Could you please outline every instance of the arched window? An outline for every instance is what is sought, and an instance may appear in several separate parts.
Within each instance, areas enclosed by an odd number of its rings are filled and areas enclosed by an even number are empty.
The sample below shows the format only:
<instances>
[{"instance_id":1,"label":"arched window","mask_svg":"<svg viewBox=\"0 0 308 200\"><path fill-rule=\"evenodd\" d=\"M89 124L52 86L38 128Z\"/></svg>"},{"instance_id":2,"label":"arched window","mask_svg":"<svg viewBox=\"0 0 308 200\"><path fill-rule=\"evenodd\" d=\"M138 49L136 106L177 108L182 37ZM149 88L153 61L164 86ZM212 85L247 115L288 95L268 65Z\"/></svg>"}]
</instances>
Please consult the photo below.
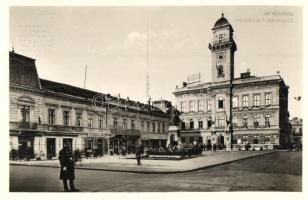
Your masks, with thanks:
<instances>
[{"instance_id":1,"label":"arched window","mask_svg":"<svg viewBox=\"0 0 308 200\"><path fill-rule=\"evenodd\" d=\"M243 106L242 104L243 107L248 107L248 95L244 95L242 101Z\"/></svg>"},{"instance_id":2,"label":"arched window","mask_svg":"<svg viewBox=\"0 0 308 200\"><path fill-rule=\"evenodd\" d=\"M266 93L265 98L265 104L267 105L271 105L272 103L272 97L271 93Z\"/></svg>"},{"instance_id":3,"label":"arched window","mask_svg":"<svg viewBox=\"0 0 308 200\"><path fill-rule=\"evenodd\" d=\"M254 117L254 126L256 129L259 125L259 117L260 116L256 115Z\"/></svg>"},{"instance_id":4,"label":"arched window","mask_svg":"<svg viewBox=\"0 0 308 200\"><path fill-rule=\"evenodd\" d=\"M238 98L237 97L233 97L232 100L232 107L234 108L238 107Z\"/></svg>"},{"instance_id":5,"label":"arched window","mask_svg":"<svg viewBox=\"0 0 308 200\"><path fill-rule=\"evenodd\" d=\"M219 98L218 101L218 108L224 108L224 99L223 98Z\"/></svg>"},{"instance_id":6,"label":"arched window","mask_svg":"<svg viewBox=\"0 0 308 200\"><path fill-rule=\"evenodd\" d=\"M260 106L260 95L258 94L256 94L252 97L254 98L253 101L253 105L256 106Z\"/></svg>"},{"instance_id":7,"label":"arched window","mask_svg":"<svg viewBox=\"0 0 308 200\"><path fill-rule=\"evenodd\" d=\"M242 122L244 126L248 126L248 119L247 115L244 115L243 118L243 122Z\"/></svg>"},{"instance_id":8,"label":"arched window","mask_svg":"<svg viewBox=\"0 0 308 200\"><path fill-rule=\"evenodd\" d=\"M265 125L269 127L270 127L270 120L271 116L268 114L266 114L265 117Z\"/></svg>"},{"instance_id":9,"label":"arched window","mask_svg":"<svg viewBox=\"0 0 308 200\"><path fill-rule=\"evenodd\" d=\"M192 120L190 120L190 129L194 129L194 121Z\"/></svg>"},{"instance_id":10,"label":"arched window","mask_svg":"<svg viewBox=\"0 0 308 200\"><path fill-rule=\"evenodd\" d=\"M236 126L238 122L237 116L233 116L232 121L233 125Z\"/></svg>"}]
</instances>

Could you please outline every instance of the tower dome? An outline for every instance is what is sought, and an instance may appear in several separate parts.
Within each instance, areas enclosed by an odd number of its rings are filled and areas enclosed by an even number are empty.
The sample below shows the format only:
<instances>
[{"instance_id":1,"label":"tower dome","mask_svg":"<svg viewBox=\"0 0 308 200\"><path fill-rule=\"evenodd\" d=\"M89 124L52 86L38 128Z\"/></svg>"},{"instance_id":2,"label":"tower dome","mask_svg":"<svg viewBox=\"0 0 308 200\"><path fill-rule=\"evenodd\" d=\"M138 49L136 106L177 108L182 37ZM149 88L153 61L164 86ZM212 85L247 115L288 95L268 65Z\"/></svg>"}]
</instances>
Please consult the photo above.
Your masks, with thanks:
<instances>
[{"instance_id":1,"label":"tower dome","mask_svg":"<svg viewBox=\"0 0 308 200\"><path fill-rule=\"evenodd\" d=\"M221 18L218 19L215 23L213 29L215 29L223 27L229 25L231 25L226 18L225 19L223 12Z\"/></svg>"}]
</instances>

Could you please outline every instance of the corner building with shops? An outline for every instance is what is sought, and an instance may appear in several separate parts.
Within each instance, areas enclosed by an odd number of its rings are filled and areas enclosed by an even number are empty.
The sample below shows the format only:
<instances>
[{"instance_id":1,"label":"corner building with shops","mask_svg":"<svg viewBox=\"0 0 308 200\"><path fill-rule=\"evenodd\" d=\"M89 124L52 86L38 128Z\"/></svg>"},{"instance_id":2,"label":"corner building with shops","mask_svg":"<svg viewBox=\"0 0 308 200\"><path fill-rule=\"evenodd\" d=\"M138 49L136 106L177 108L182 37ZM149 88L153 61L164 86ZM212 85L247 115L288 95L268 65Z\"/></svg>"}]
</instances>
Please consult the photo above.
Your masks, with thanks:
<instances>
[{"instance_id":1,"label":"corner building with shops","mask_svg":"<svg viewBox=\"0 0 308 200\"><path fill-rule=\"evenodd\" d=\"M56 158L64 143L68 143L74 152L77 148L82 152L94 152L98 155L104 155L117 154L120 147L129 154L134 153L136 145L143 143L144 146L166 146L168 136L169 116L166 112L167 108L171 103L163 100L145 104L125 98L117 97L64 84L39 78L34 59L18 54L13 51L9 53L10 86L9 84L10 112L9 122L10 140L10 150L14 149L20 152L29 149L34 153L33 157L52 158Z\"/></svg>"},{"instance_id":2,"label":"corner building with shops","mask_svg":"<svg viewBox=\"0 0 308 200\"><path fill-rule=\"evenodd\" d=\"M287 145L289 138L289 133L288 90L289 88L279 74L261 77L252 76L249 71L240 74L238 78L234 78L234 62L237 46L234 40L233 35L234 30L228 20L222 14L221 18L217 20L212 29L213 35L212 42L209 43L209 49L212 55L211 70L211 74L212 82L208 82L204 83L199 80L197 81L183 82L182 88L177 86L173 94L175 95L177 108L181 112L180 117L181 123L177 135L177 139L178 143L184 144L200 143L213 145L215 143L219 149L243 149L248 142L255 149L264 149L283 148Z\"/></svg>"}]
</instances>

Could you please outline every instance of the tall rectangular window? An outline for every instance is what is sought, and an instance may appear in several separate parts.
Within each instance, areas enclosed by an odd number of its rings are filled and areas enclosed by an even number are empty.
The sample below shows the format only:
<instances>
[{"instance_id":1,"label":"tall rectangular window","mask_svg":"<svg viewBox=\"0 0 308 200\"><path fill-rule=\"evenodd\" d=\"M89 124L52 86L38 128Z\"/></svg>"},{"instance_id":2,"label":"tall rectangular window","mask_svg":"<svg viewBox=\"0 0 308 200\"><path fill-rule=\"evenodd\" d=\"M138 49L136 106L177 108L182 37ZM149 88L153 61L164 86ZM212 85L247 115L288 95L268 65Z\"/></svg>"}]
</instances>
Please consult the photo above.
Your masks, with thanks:
<instances>
[{"instance_id":1,"label":"tall rectangular window","mask_svg":"<svg viewBox=\"0 0 308 200\"><path fill-rule=\"evenodd\" d=\"M195 109L192 108L194 107L193 102L191 99L189 102L189 112L191 112Z\"/></svg>"},{"instance_id":2,"label":"tall rectangular window","mask_svg":"<svg viewBox=\"0 0 308 200\"><path fill-rule=\"evenodd\" d=\"M259 94L255 94L253 97L253 105L256 106L260 106L260 95Z\"/></svg>"},{"instance_id":3,"label":"tall rectangular window","mask_svg":"<svg viewBox=\"0 0 308 200\"><path fill-rule=\"evenodd\" d=\"M21 108L22 122L30 122L30 106L22 106Z\"/></svg>"},{"instance_id":4,"label":"tall rectangular window","mask_svg":"<svg viewBox=\"0 0 308 200\"><path fill-rule=\"evenodd\" d=\"M211 105L210 100L207 100L207 109L208 111L211 110Z\"/></svg>"},{"instance_id":5,"label":"tall rectangular window","mask_svg":"<svg viewBox=\"0 0 308 200\"><path fill-rule=\"evenodd\" d=\"M51 124L55 124L55 109L48 109L48 123Z\"/></svg>"},{"instance_id":6,"label":"tall rectangular window","mask_svg":"<svg viewBox=\"0 0 308 200\"><path fill-rule=\"evenodd\" d=\"M113 125L114 129L116 129L118 125L117 118L114 118Z\"/></svg>"},{"instance_id":7,"label":"tall rectangular window","mask_svg":"<svg viewBox=\"0 0 308 200\"><path fill-rule=\"evenodd\" d=\"M160 133L161 127L161 125L159 121L158 123L158 133Z\"/></svg>"},{"instance_id":8,"label":"tall rectangular window","mask_svg":"<svg viewBox=\"0 0 308 200\"><path fill-rule=\"evenodd\" d=\"M204 107L203 100L198 100L198 110L199 112L204 110Z\"/></svg>"},{"instance_id":9,"label":"tall rectangular window","mask_svg":"<svg viewBox=\"0 0 308 200\"><path fill-rule=\"evenodd\" d=\"M166 132L165 131L165 124L163 122L162 127L162 133Z\"/></svg>"},{"instance_id":10,"label":"tall rectangular window","mask_svg":"<svg viewBox=\"0 0 308 200\"><path fill-rule=\"evenodd\" d=\"M127 120L125 119L123 119L123 129L127 129Z\"/></svg>"},{"instance_id":11,"label":"tall rectangular window","mask_svg":"<svg viewBox=\"0 0 308 200\"><path fill-rule=\"evenodd\" d=\"M268 127L270 127L270 116L268 113L265 117L265 125Z\"/></svg>"},{"instance_id":12,"label":"tall rectangular window","mask_svg":"<svg viewBox=\"0 0 308 200\"><path fill-rule=\"evenodd\" d=\"M199 127L199 129L203 129L203 121L199 121L198 123Z\"/></svg>"},{"instance_id":13,"label":"tall rectangular window","mask_svg":"<svg viewBox=\"0 0 308 200\"><path fill-rule=\"evenodd\" d=\"M238 106L238 98L237 97L233 97L232 100L232 106L233 108L237 108Z\"/></svg>"},{"instance_id":14,"label":"tall rectangular window","mask_svg":"<svg viewBox=\"0 0 308 200\"><path fill-rule=\"evenodd\" d=\"M98 126L101 130L103 127L103 116L99 116Z\"/></svg>"},{"instance_id":15,"label":"tall rectangular window","mask_svg":"<svg viewBox=\"0 0 308 200\"><path fill-rule=\"evenodd\" d=\"M89 128L93 127L93 114L89 114L88 117L88 126Z\"/></svg>"},{"instance_id":16,"label":"tall rectangular window","mask_svg":"<svg viewBox=\"0 0 308 200\"><path fill-rule=\"evenodd\" d=\"M259 127L259 117L260 116L256 115L254 117L254 126L255 128Z\"/></svg>"},{"instance_id":17,"label":"tall rectangular window","mask_svg":"<svg viewBox=\"0 0 308 200\"><path fill-rule=\"evenodd\" d=\"M194 129L194 121L192 119L190 122L190 129Z\"/></svg>"},{"instance_id":18,"label":"tall rectangular window","mask_svg":"<svg viewBox=\"0 0 308 200\"><path fill-rule=\"evenodd\" d=\"M76 126L81 126L82 117L81 113L76 113Z\"/></svg>"},{"instance_id":19,"label":"tall rectangular window","mask_svg":"<svg viewBox=\"0 0 308 200\"><path fill-rule=\"evenodd\" d=\"M237 126L238 121L237 116L233 116L232 120L233 126Z\"/></svg>"},{"instance_id":20,"label":"tall rectangular window","mask_svg":"<svg viewBox=\"0 0 308 200\"><path fill-rule=\"evenodd\" d=\"M135 129L135 125L134 120L131 120L131 129L134 130Z\"/></svg>"},{"instance_id":21,"label":"tall rectangular window","mask_svg":"<svg viewBox=\"0 0 308 200\"><path fill-rule=\"evenodd\" d=\"M271 105L272 103L272 97L271 93L266 93L265 96L265 104L267 105Z\"/></svg>"},{"instance_id":22,"label":"tall rectangular window","mask_svg":"<svg viewBox=\"0 0 308 200\"><path fill-rule=\"evenodd\" d=\"M155 132L156 128L155 127L155 122L152 122L152 132Z\"/></svg>"},{"instance_id":23,"label":"tall rectangular window","mask_svg":"<svg viewBox=\"0 0 308 200\"><path fill-rule=\"evenodd\" d=\"M180 105L180 110L181 112L185 112L185 102L181 102Z\"/></svg>"},{"instance_id":24,"label":"tall rectangular window","mask_svg":"<svg viewBox=\"0 0 308 200\"><path fill-rule=\"evenodd\" d=\"M255 144L259 144L259 136L255 135L253 137L253 143Z\"/></svg>"},{"instance_id":25,"label":"tall rectangular window","mask_svg":"<svg viewBox=\"0 0 308 200\"><path fill-rule=\"evenodd\" d=\"M63 122L64 126L69 126L69 111L63 111Z\"/></svg>"},{"instance_id":26,"label":"tall rectangular window","mask_svg":"<svg viewBox=\"0 0 308 200\"><path fill-rule=\"evenodd\" d=\"M142 119L141 124L141 130L144 130L144 121Z\"/></svg>"},{"instance_id":27,"label":"tall rectangular window","mask_svg":"<svg viewBox=\"0 0 308 200\"><path fill-rule=\"evenodd\" d=\"M246 126L247 128L248 124L248 119L247 115L244 115L243 120L242 124L243 122L243 126Z\"/></svg>"},{"instance_id":28,"label":"tall rectangular window","mask_svg":"<svg viewBox=\"0 0 308 200\"><path fill-rule=\"evenodd\" d=\"M147 132L150 132L150 122L147 121Z\"/></svg>"},{"instance_id":29,"label":"tall rectangular window","mask_svg":"<svg viewBox=\"0 0 308 200\"><path fill-rule=\"evenodd\" d=\"M211 128L212 124L212 121L209 119L207 122L207 127L210 128Z\"/></svg>"},{"instance_id":30,"label":"tall rectangular window","mask_svg":"<svg viewBox=\"0 0 308 200\"><path fill-rule=\"evenodd\" d=\"M224 101L221 97L218 101L218 108L224 108Z\"/></svg>"},{"instance_id":31,"label":"tall rectangular window","mask_svg":"<svg viewBox=\"0 0 308 200\"><path fill-rule=\"evenodd\" d=\"M242 99L242 106L244 107L248 107L248 95L244 95Z\"/></svg>"},{"instance_id":32,"label":"tall rectangular window","mask_svg":"<svg viewBox=\"0 0 308 200\"><path fill-rule=\"evenodd\" d=\"M181 129L184 130L185 130L185 122L181 122Z\"/></svg>"}]
</instances>

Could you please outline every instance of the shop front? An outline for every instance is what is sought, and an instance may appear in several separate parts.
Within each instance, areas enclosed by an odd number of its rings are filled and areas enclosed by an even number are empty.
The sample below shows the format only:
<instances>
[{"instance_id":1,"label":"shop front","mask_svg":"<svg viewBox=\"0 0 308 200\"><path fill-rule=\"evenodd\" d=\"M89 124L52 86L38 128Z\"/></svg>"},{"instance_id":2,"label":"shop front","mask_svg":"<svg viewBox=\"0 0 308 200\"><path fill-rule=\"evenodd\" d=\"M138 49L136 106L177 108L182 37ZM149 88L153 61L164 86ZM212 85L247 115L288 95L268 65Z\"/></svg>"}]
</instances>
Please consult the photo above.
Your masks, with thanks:
<instances>
[{"instance_id":1,"label":"shop front","mask_svg":"<svg viewBox=\"0 0 308 200\"><path fill-rule=\"evenodd\" d=\"M181 136L181 143L183 146L187 146L203 144L203 139L199 131L197 132L193 132L183 133L182 131Z\"/></svg>"},{"instance_id":2,"label":"shop front","mask_svg":"<svg viewBox=\"0 0 308 200\"><path fill-rule=\"evenodd\" d=\"M147 133L149 134L142 135L141 140L142 138L142 142L144 146L144 147L151 148L149 147L156 148L163 147L163 148L167 147L168 134L161 134Z\"/></svg>"},{"instance_id":3,"label":"shop front","mask_svg":"<svg viewBox=\"0 0 308 200\"><path fill-rule=\"evenodd\" d=\"M103 156L108 154L108 141L106 137L101 133L91 133L85 138L84 139L84 152L86 156L87 157L91 156L98 157Z\"/></svg>"},{"instance_id":4,"label":"shop front","mask_svg":"<svg viewBox=\"0 0 308 200\"><path fill-rule=\"evenodd\" d=\"M19 135L18 136L18 157L21 159L27 158L28 159L32 159L35 157L34 150L34 145L35 137L37 136L41 136L41 134L36 133L38 132L30 131L21 131Z\"/></svg>"},{"instance_id":5,"label":"shop front","mask_svg":"<svg viewBox=\"0 0 308 200\"><path fill-rule=\"evenodd\" d=\"M109 151L110 155L118 154L122 153L123 154L130 154L135 153L135 149L136 147L139 143L141 138L140 131L138 130L126 129L128 130L119 130L113 129L111 132L111 137L109 143Z\"/></svg>"}]
</instances>

